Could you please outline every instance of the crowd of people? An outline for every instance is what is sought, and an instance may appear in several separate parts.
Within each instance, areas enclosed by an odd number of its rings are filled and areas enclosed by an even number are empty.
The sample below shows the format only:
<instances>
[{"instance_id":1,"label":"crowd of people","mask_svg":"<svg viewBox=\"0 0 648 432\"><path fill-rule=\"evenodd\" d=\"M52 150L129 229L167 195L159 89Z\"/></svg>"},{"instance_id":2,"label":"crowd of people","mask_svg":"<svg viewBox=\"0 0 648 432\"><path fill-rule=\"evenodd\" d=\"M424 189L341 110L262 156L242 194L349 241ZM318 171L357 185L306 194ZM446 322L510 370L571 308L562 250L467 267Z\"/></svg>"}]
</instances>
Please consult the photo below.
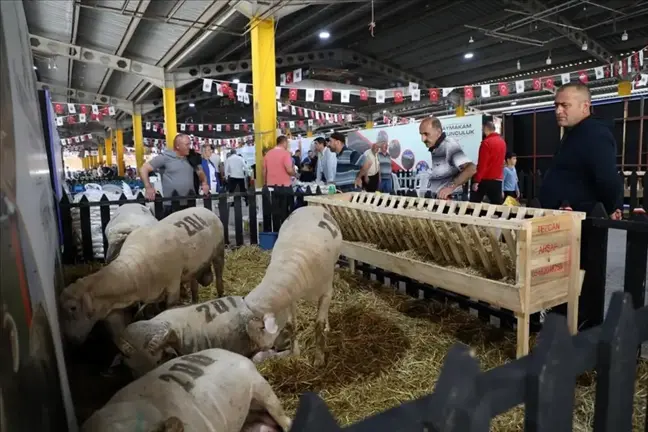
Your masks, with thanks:
<instances>
[{"instance_id":1,"label":"crowd of people","mask_svg":"<svg viewBox=\"0 0 648 432\"><path fill-rule=\"evenodd\" d=\"M557 122L564 132L556 154L539 190L538 198L544 208L559 209L567 201L573 210L589 212L597 201L602 203L613 218L620 218L622 203L622 185L616 169L616 144L610 125L592 116L591 95L588 87L580 83L568 83L557 90L555 100ZM485 116L483 120L483 138L476 163L467 157L458 141L444 132L441 121L433 115L422 120L419 127L420 138L430 152L431 164L426 172L427 188L435 199L461 199L465 184L472 180L470 200L476 202L486 199L493 204L502 204L507 197L521 198L516 169L516 155L507 150L507 144L497 131L492 117ZM263 177L257 184L273 187L291 187L294 179L335 186L338 191L345 192L359 190L390 193L394 190L391 159L386 142L374 143L362 154L346 145L346 136L334 131L327 137L315 137L304 158L300 148L292 154L289 149L289 138L283 135L278 137L274 149L264 150ZM231 150L224 163L210 145L203 146L199 153L191 149L189 136L180 133L173 141L173 149L167 149L141 167L140 174L145 186L147 198L154 199L156 192L149 180L149 175L156 171L162 173L162 187L163 191L176 190L181 197L192 191L205 194L221 192L226 184L229 192L246 190L250 169L242 156Z\"/></svg>"}]
</instances>

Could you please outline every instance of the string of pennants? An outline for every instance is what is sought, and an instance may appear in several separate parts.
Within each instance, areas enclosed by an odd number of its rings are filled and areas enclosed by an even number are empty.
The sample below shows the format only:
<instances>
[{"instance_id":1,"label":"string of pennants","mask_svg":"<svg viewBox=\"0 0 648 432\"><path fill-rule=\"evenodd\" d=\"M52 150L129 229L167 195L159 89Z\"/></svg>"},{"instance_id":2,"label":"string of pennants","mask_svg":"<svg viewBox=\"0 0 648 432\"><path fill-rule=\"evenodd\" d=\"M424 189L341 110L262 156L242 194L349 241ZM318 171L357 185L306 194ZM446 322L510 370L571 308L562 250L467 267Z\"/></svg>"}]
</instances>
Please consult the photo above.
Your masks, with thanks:
<instances>
[{"instance_id":1,"label":"string of pennants","mask_svg":"<svg viewBox=\"0 0 648 432\"><path fill-rule=\"evenodd\" d=\"M526 91L525 83L531 81L531 91L541 91L555 89L557 78L564 84L572 81L572 73L563 73L558 75L552 74L545 77L517 80L509 82L505 81L493 84L469 85L463 86L464 98L466 102L476 99L475 88L480 88L480 98L486 98L493 96L507 96L513 92L520 94ZM640 72L644 65L645 52L648 46L623 59L604 66L599 66L581 70L576 73L576 78L583 83L589 83L591 72L595 80L617 77L623 79L632 79L637 87L648 85L648 74ZM393 98L395 103L402 103L408 95L412 101L420 101L424 93L417 83L410 82L406 89L400 88L385 90L361 89L352 91L359 93L360 101L366 101L372 98L379 104L385 103L387 97ZM300 100L300 91L305 92L305 102L315 102L316 92L321 92L325 102L332 102L335 93L340 93L340 103L349 103L352 90L346 89L322 88L311 88L301 89L289 87L285 88L288 92L288 100L293 101ZM236 93L229 82L219 82L209 79L203 79L203 90L211 93L213 82L220 83L216 87L219 95L228 95L232 100L237 95L247 94L247 83L237 83ZM284 86L302 81L301 69L280 75L280 86L276 86L276 99L281 100ZM452 91L463 87L444 87L426 89L430 101L436 102L447 97ZM491 91L494 85L498 89L496 93Z\"/></svg>"},{"instance_id":2,"label":"string of pennants","mask_svg":"<svg viewBox=\"0 0 648 432\"><path fill-rule=\"evenodd\" d=\"M84 142L92 140L93 136L91 133L89 134L85 134L72 137L65 138L61 138L60 141L63 146L65 146L69 144L78 143Z\"/></svg>"},{"instance_id":3,"label":"string of pennants","mask_svg":"<svg viewBox=\"0 0 648 432\"><path fill-rule=\"evenodd\" d=\"M116 110L114 106L102 106L94 104L86 105L88 104L62 103L53 102L54 111L57 116L56 120L57 126L62 126L67 123L68 124L85 123L88 121L101 121L103 117L109 116L113 116L116 114Z\"/></svg>"},{"instance_id":4,"label":"string of pennants","mask_svg":"<svg viewBox=\"0 0 648 432\"><path fill-rule=\"evenodd\" d=\"M229 147L247 145L253 145L254 139L253 135L233 138L210 138L190 136L192 147L196 148L204 144ZM157 138L144 138L143 141L144 145L160 148L166 145L166 140Z\"/></svg>"}]
</instances>

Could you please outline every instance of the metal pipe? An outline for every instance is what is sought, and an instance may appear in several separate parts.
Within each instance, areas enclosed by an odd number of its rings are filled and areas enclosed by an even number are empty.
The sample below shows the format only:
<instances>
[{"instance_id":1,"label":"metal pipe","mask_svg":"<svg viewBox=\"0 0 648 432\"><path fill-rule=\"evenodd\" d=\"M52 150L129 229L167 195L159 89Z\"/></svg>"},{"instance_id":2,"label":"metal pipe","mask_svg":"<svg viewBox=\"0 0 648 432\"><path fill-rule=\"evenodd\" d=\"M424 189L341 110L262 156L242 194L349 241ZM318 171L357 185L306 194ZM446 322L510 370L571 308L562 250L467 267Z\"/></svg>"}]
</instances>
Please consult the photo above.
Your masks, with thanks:
<instances>
[{"instance_id":1,"label":"metal pipe","mask_svg":"<svg viewBox=\"0 0 648 432\"><path fill-rule=\"evenodd\" d=\"M503 30L510 31L516 29L525 25L533 22L538 17L545 18L545 17L559 13L572 7L583 3L583 0L571 0L566 2L537 13L499 27L492 31L499 31Z\"/></svg>"},{"instance_id":2,"label":"metal pipe","mask_svg":"<svg viewBox=\"0 0 648 432\"><path fill-rule=\"evenodd\" d=\"M175 14L179 10L181 6L183 6L186 1L187 0L180 0L182 1L177 1L176 3L172 9L167 16L167 18L165 21L165 23L169 23L168 22Z\"/></svg>"},{"instance_id":3,"label":"metal pipe","mask_svg":"<svg viewBox=\"0 0 648 432\"><path fill-rule=\"evenodd\" d=\"M607 6L602 5L598 3L592 2L594 1L583 0L583 2L593 6L599 7L599 8L607 10L621 15L625 15L624 13L615 9L611 8Z\"/></svg>"},{"instance_id":4,"label":"metal pipe","mask_svg":"<svg viewBox=\"0 0 648 432\"><path fill-rule=\"evenodd\" d=\"M556 26L568 28L579 31L582 31L582 28L557 22L549 20L542 18L535 18L535 20ZM526 16L533 15L527 12L526 12L508 9L504 9L504 11L522 15Z\"/></svg>"}]
</instances>

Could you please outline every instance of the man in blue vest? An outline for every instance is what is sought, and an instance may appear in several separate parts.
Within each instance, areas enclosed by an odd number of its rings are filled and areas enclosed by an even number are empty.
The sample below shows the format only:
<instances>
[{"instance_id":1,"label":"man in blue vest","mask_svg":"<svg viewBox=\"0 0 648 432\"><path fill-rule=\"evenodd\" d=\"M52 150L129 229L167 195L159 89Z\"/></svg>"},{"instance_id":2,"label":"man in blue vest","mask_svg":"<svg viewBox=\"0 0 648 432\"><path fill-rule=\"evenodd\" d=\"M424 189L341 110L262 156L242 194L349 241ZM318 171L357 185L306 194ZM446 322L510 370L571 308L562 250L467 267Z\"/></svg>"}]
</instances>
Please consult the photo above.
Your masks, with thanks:
<instances>
[{"instance_id":1,"label":"man in blue vest","mask_svg":"<svg viewBox=\"0 0 648 432\"><path fill-rule=\"evenodd\" d=\"M329 137L329 147L337 156L337 164L335 178L335 185L337 189L343 192L348 192L362 188L362 178L365 176L368 169L365 159L360 153L346 146L346 137L342 134L338 132L334 132Z\"/></svg>"}]
</instances>

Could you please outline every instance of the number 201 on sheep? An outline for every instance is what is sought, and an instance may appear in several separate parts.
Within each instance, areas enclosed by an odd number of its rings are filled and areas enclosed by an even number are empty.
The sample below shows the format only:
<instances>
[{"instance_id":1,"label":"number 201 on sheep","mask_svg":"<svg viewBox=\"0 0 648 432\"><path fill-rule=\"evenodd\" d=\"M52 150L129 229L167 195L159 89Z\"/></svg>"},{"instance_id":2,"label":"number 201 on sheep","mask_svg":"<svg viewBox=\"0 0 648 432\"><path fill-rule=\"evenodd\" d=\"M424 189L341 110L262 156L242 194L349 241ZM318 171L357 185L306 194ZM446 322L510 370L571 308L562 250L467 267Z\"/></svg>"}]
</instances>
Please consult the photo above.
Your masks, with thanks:
<instances>
[{"instance_id":1,"label":"number 201 on sheep","mask_svg":"<svg viewBox=\"0 0 648 432\"><path fill-rule=\"evenodd\" d=\"M174 223L175 226L186 229L188 236L192 236L204 229L208 225L201 217L194 215L192 216L186 216L181 220Z\"/></svg>"}]
</instances>

